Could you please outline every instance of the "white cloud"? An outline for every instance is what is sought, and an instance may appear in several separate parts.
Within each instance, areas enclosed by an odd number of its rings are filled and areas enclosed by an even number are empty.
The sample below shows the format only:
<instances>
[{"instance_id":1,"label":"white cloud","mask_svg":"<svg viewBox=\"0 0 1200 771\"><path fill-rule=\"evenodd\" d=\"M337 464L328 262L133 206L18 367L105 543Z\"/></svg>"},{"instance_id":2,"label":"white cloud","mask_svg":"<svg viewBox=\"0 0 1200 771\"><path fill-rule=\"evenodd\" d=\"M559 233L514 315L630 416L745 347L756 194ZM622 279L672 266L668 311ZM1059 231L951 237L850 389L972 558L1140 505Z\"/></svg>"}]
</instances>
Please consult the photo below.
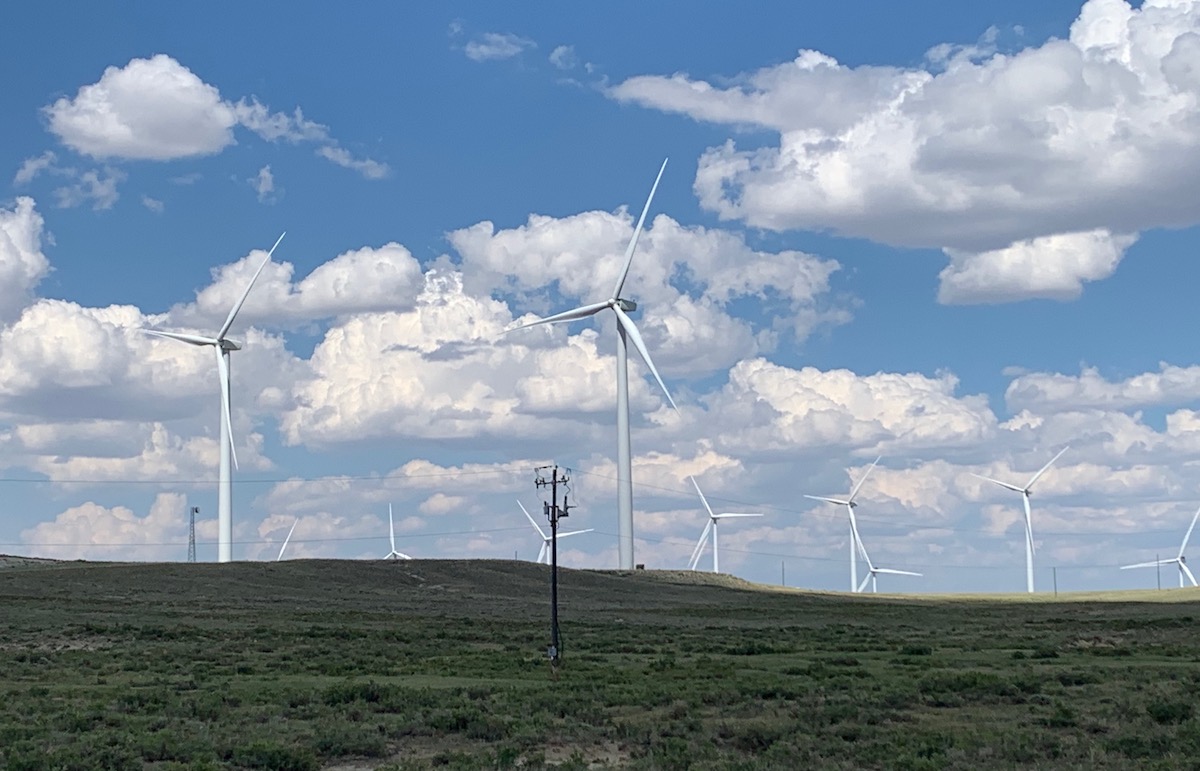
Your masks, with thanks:
<instances>
[{"instance_id":1,"label":"white cloud","mask_svg":"<svg viewBox=\"0 0 1200 771\"><path fill-rule=\"evenodd\" d=\"M75 179L72 184L59 187L54 190L58 206L62 208L69 208L91 202L93 210L104 210L112 208L119 198L118 183L124 180L126 175L118 170L107 168L102 170L91 170L79 173L70 170L69 174Z\"/></svg>"},{"instance_id":2,"label":"white cloud","mask_svg":"<svg viewBox=\"0 0 1200 771\"><path fill-rule=\"evenodd\" d=\"M1019 241L1007 247L980 253L972 253L949 249L945 250L952 262L940 273L939 302L948 304L993 303L1032 298L1075 299L1083 292L1083 283L1107 278L1113 274L1126 251L1137 240L1135 235L1116 235L1102 229L1088 232L1054 235Z\"/></svg>"},{"instance_id":3,"label":"white cloud","mask_svg":"<svg viewBox=\"0 0 1200 771\"><path fill-rule=\"evenodd\" d=\"M98 82L81 88L73 99L61 98L45 109L51 131L69 147L83 154L102 159L112 158L165 160L217 153L234 141L232 130L238 119L232 107L222 100L218 91L169 56L159 54L147 59L133 59L124 68L108 67Z\"/></svg>"},{"instance_id":4,"label":"white cloud","mask_svg":"<svg viewBox=\"0 0 1200 771\"><path fill-rule=\"evenodd\" d=\"M141 199L143 206L152 212L158 214L163 212L165 207L163 200L156 199L147 195L143 195Z\"/></svg>"},{"instance_id":5,"label":"white cloud","mask_svg":"<svg viewBox=\"0 0 1200 771\"><path fill-rule=\"evenodd\" d=\"M578 65L578 60L573 47L566 45L560 45L553 49L548 58L551 63L560 70L569 70L574 68Z\"/></svg>"},{"instance_id":6,"label":"white cloud","mask_svg":"<svg viewBox=\"0 0 1200 771\"><path fill-rule=\"evenodd\" d=\"M536 44L531 40L509 33L484 33L479 37L468 42L464 48L464 52L468 58L478 62L507 59L516 56L529 48L535 48Z\"/></svg>"},{"instance_id":7,"label":"white cloud","mask_svg":"<svg viewBox=\"0 0 1200 771\"><path fill-rule=\"evenodd\" d=\"M1200 366L1180 367L1163 362L1158 372L1141 373L1119 381L1106 380L1095 367L1084 367L1078 376L1046 372L1024 373L1012 380L1004 393L1006 402L1011 410L1035 410L1040 413L1087 409L1125 409L1144 406L1180 404L1200 400Z\"/></svg>"},{"instance_id":8,"label":"white cloud","mask_svg":"<svg viewBox=\"0 0 1200 771\"><path fill-rule=\"evenodd\" d=\"M1081 283L1108 275L1130 242L1130 234L1152 227L1189 225L1200 221L1200 140L1192 128L1200 119L1200 12L1191 1L1148 0L1135 9L1120 0L1091 0L1084 4L1067 37L1008 54L995 52L990 44L933 53L931 68L847 67L816 51L801 51L795 60L715 84L683 75L632 77L610 90L612 97L706 121L778 131L777 145L737 147L732 140L702 155L694 186L703 206L723 217L770 229L824 230L898 245L952 249L952 266L942 275L944 302L975 302L1031 296L1073 296ZM1033 260L1043 267L1022 284L1014 266ZM1000 293L981 288L990 276L1003 279Z\"/></svg>"},{"instance_id":9,"label":"white cloud","mask_svg":"<svg viewBox=\"0 0 1200 771\"><path fill-rule=\"evenodd\" d=\"M30 302L32 290L50 270L50 263L41 250L44 222L42 217L36 210L33 199L26 197L18 197L12 209L0 208L0 322L11 320Z\"/></svg>"},{"instance_id":10,"label":"white cloud","mask_svg":"<svg viewBox=\"0 0 1200 771\"><path fill-rule=\"evenodd\" d=\"M273 113L255 98L250 100L242 99L232 106L239 123L268 141L274 142L282 139L290 143L309 142L324 142L330 140L328 127L305 118L300 107L296 107L292 115L280 112Z\"/></svg>"},{"instance_id":11,"label":"white cloud","mask_svg":"<svg viewBox=\"0 0 1200 771\"><path fill-rule=\"evenodd\" d=\"M268 164L260 169L255 176L247 180L250 185L255 191L260 202L275 202L276 198L275 194L276 190L274 177Z\"/></svg>"},{"instance_id":12,"label":"white cloud","mask_svg":"<svg viewBox=\"0 0 1200 771\"><path fill-rule=\"evenodd\" d=\"M369 158L359 159L354 158L348 151L341 147L334 145L328 145L318 149L317 154L339 166L358 172L365 178L374 180L385 178L390 172L388 165Z\"/></svg>"},{"instance_id":13,"label":"white cloud","mask_svg":"<svg viewBox=\"0 0 1200 771\"><path fill-rule=\"evenodd\" d=\"M186 545L187 535L186 497L177 493L160 493L155 498L147 516L140 517L126 507L117 506L110 508L91 502L67 509L50 522L44 522L22 532L21 536L32 555L61 559L148 559L176 557L181 546L172 546L170 542Z\"/></svg>"},{"instance_id":14,"label":"white cloud","mask_svg":"<svg viewBox=\"0 0 1200 771\"><path fill-rule=\"evenodd\" d=\"M24 161L15 176L13 184L18 186L27 184L44 171L53 168L57 160L56 154L51 151L47 151L38 156L29 158Z\"/></svg>"}]
</instances>

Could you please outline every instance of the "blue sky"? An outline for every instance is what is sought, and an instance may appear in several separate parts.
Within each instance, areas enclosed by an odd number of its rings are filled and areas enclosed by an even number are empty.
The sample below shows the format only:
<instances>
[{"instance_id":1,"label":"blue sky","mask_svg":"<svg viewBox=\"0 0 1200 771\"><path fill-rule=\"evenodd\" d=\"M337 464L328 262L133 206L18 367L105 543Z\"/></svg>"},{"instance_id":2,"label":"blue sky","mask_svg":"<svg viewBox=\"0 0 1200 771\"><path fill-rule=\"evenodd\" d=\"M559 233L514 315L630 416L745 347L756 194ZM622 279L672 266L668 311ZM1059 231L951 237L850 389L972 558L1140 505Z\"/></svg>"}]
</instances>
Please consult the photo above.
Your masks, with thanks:
<instances>
[{"instance_id":1,"label":"blue sky","mask_svg":"<svg viewBox=\"0 0 1200 771\"><path fill-rule=\"evenodd\" d=\"M386 553L386 504L396 506L400 550L419 556L534 557L539 542L514 501L538 508L531 467L552 460L571 468L580 506L571 525L596 529L563 545L566 565L615 565L613 332L606 322L499 335L520 320L604 298L661 159L671 157L629 279L639 325L681 411L673 415L639 362L633 386L637 561L682 568L705 522L688 474L721 506L767 513L722 532L722 569L748 578L817 588L844 589L848 546L845 518L800 496L841 492L879 454L884 458L863 490L862 537L877 564L927 573L886 583L900 591L1015 591L1024 585L1019 499L980 485L971 472L1019 482L1070 444L1033 499L1038 588L1089 589L1153 586L1154 572L1115 569L1175 549L1200 498L1200 371L1185 332L1194 301L1200 127L1200 15L1184 2L926 2L760 3L752 14L730 8L623 3L581 8L444 2L427 8L368 3L335 13L319 4L75 7L68 26L54 7L24 7L2 44L6 189L0 202L0 464L5 482L0 552L103 559L180 559L186 550L186 507L201 506L201 558L215 554L216 381L204 352L141 336L139 326L212 331L280 232L288 233L235 325L234 426L242 468L235 478L236 556L269 559L296 519L291 556L365 557Z\"/></svg>"}]
</instances>

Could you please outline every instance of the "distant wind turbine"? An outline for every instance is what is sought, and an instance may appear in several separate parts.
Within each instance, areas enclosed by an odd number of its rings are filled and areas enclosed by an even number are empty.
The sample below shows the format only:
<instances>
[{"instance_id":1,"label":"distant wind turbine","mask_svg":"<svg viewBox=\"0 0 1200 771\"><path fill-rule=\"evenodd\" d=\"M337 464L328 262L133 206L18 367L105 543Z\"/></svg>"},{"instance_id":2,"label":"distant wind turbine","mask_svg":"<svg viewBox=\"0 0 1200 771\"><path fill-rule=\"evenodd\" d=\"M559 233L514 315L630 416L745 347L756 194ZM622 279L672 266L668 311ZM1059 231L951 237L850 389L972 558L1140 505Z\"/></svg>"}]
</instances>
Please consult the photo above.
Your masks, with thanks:
<instances>
[{"instance_id":1,"label":"distant wind turbine","mask_svg":"<svg viewBox=\"0 0 1200 771\"><path fill-rule=\"evenodd\" d=\"M1032 528L1032 523L1030 499L1033 486L1044 473L1070 448L1066 446L1030 478L1029 482L1022 488L1008 483L973 473L971 475L1010 490L1021 494L1024 508L1026 543L1026 560L1027 593L1034 593L1034 574L1033 561L1035 549Z\"/></svg>"},{"instance_id":2,"label":"distant wind turbine","mask_svg":"<svg viewBox=\"0 0 1200 771\"><path fill-rule=\"evenodd\" d=\"M881 458L877 457L870 465L856 484L847 498L840 498L806 495L804 497L846 507L849 521L851 537L850 542L850 592L855 593L860 591L859 586L857 566L857 555L863 549L858 538L856 519L854 510L857 506L855 499L867 477Z\"/></svg>"},{"instance_id":3,"label":"distant wind turbine","mask_svg":"<svg viewBox=\"0 0 1200 771\"><path fill-rule=\"evenodd\" d=\"M518 499L518 504L522 511L538 533L542 539L542 544L534 563L541 564L544 560L546 564L550 564L550 549L554 536L545 533L534 518L529 513ZM560 532L556 533L559 539L570 536L591 532L593 532L594 528L590 528L583 530Z\"/></svg>"},{"instance_id":4,"label":"distant wind turbine","mask_svg":"<svg viewBox=\"0 0 1200 771\"><path fill-rule=\"evenodd\" d=\"M237 469L236 453L233 448L230 400L230 352L241 349L240 345L226 337L238 313L241 309L258 277L268 263L285 234L281 234L229 313L224 323L214 337L206 337L192 334L147 329L141 330L149 334L198 346L212 346L215 352L221 395L221 416L219 432L218 529L218 561L224 563L232 560L232 486L230 460Z\"/></svg>"},{"instance_id":5,"label":"distant wind turbine","mask_svg":"<svg viewBox=\"0 0 1200 771\"><path fill-rule=\"evenodd\" d=\"M698 562L701 558L708 539L711 532L713 556L713 562L712 573L719 573L719 553L718 530L719 521L723 519L761 517L761 513L714 513L694 477L688 476L695 488L708 514L709 518L700 538L690 558L688 569L693 571L697 569Z\"/></svg>"},{"instance_id":6,"label":"distant wind turbine","mask_svg":"<svg viewBox=\"0 0 1200 771\"><path fill-rule=\"evenodd\" d=\"M616 362L617 388L617 459L619 568L623 570L634 569L634 543L631 452L628 393L628 342L632 343L660 386L672 408L677 409L646 348L640 333L628 313L636 310L638 304L621 296L643 225L658 185L667 164L664 160L635 228L625 253L623 266L611 296L608 300L579 307L516 327L509 331L540 325L583 319L610 308L615 314L618 332Z\"/></svg>"},{"instance_id":7,"label":"distant wind turbine","mask_svg":"<svg viewBox=\"0 0 1200 771\"><path fill-rule=\"evenodd\" d=\"M276 561L281 561L282 559L291 537L298 523L298 517L291 527L282 545Z\"/></svg>"},{"instance_id":8,"label":"distant wind turbine","mask_svg":"<svg viewBox=\"0 0 1200 771\"><path fill-rule=\"evenodd\" d=\"M1127 569L1163 566L1173 564L1177 565L1179 576L1180 589L1185 587L1184 579L1185 575L1194 587L1198 585L1195 577L1186 564L1186 558L1184 553L1191 535L1200 516L1200 509L1198 509L1191 522L1181 543L1177 556L1174 558L1124 566L1120 569Z\"/></svg>"},{"instance_id":9,"label":"distant wind turbine","mask_svg":"<svg viewBox=\"0 0 1200 771\"><path fill-rule=\"evenodd\" d=\"M394 532L394 524L392 506L393 505L389 504L389 523L390 551L383 559L397 560L401 559L408 560L412 559L409 555L399 552L396 547Z\"/></svg>"}]
</instances>

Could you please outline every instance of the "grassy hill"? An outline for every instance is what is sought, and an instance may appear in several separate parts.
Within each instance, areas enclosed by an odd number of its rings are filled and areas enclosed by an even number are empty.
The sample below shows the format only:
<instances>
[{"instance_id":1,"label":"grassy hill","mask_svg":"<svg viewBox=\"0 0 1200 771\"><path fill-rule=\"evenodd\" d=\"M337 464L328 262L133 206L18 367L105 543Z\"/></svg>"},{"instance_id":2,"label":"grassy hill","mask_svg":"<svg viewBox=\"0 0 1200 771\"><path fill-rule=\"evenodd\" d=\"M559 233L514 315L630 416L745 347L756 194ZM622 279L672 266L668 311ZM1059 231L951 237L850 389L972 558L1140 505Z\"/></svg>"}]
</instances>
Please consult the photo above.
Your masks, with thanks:
<instances>
[{"instance_id":1,"label":"grassy hill","mask_svg":"<svg viewBox=\"0 0 1200 771\"><path fill-rule=\"evenodd\" d=\"M548 639L548 568L523 562L475 561L237 563L232 565L58 563L0 558L0 769L134 769L713 768L1192 768L1200 754L1200 720L1192 700L1200 679L1200 649L1195 634L1200 592L1181 590L1063 597L912 598L856 596L770 589L727 577L681 572L561 572L564 666L552 673L543 655Z\"/></svg>"}]
</instances>

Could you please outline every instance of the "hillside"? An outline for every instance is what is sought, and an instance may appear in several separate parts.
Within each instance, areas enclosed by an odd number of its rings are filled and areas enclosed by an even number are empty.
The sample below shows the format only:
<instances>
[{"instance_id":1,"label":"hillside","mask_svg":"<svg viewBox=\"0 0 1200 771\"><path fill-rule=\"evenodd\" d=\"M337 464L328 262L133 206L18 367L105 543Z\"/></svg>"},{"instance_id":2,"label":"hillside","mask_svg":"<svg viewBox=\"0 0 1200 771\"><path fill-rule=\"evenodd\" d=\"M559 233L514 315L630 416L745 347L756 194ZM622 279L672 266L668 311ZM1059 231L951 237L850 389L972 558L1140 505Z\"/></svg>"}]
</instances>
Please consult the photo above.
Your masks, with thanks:
<instances>
[{"instance_id":1,"label":"hillside","mask_svg":"<svg viewBox=\"0 0 1200 771\"><path fill-rule=\"evenodd\" d=\"M529 563L502 561L347 562L310 560L222 565L10 561L0 572L0 672L0 768L224 768L305 769L559 767L712 768L1004 768L1034 764L1080 768L1187 767L1200 753L1200 726L1190 697L1200 679L1200 651L1193 633L1198 592L1178 591L1050 599L869 597L770 589L725 576L666 571L562 571L561 580L565 666L553 674L541 654L548 640L548 568Z\"/></svg>"}]
</instances>

